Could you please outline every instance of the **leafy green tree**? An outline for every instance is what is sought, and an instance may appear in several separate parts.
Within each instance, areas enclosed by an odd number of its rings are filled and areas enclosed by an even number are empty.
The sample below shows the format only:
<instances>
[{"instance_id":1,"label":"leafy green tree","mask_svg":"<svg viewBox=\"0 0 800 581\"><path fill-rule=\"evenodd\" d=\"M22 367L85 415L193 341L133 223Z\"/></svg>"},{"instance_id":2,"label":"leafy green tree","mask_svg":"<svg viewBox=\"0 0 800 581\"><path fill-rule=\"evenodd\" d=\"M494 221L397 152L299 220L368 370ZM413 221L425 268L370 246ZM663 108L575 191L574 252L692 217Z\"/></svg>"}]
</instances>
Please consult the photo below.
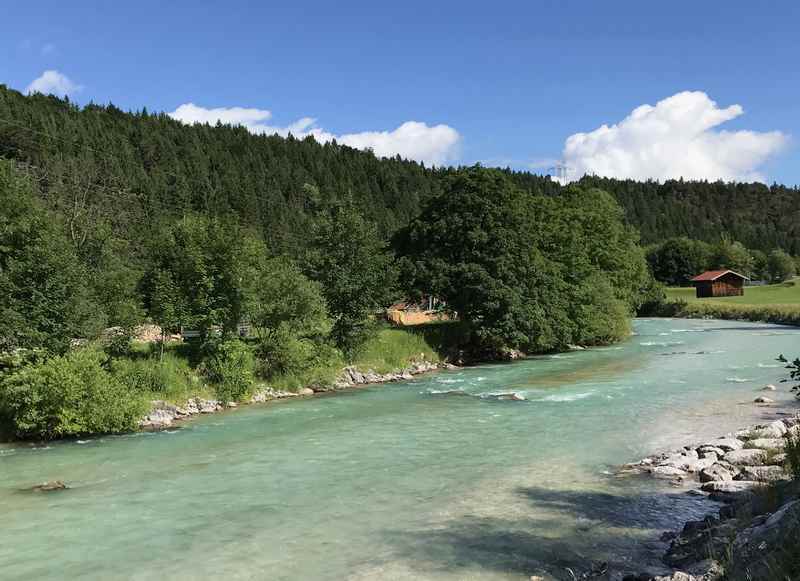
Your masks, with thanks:
<instances>
[{"instance_id":1,"label":"leafy green tree","mask_svg":"<svg viewBox=\"0 0 800 581\"><path fill-rule=\"evenodd\" d=\"M687 286L691 278L707 270L711 261L712 250L708 244L704 242L683 237L667 239L662 243L651 248L647 254L648 263L655 279L671 286Z\"/></svg>"},{"instance_id":2,"label":"leafy green tree","mask_svg":"<svg viewBox=\"0 0 800 581\"><path fill-rule=\"evenodd\" d=\"M49 439L101 433L116 433L134 429L149 405L140 393L132 393L103 367L105 356L100 352L85 348L72 351L63 356L54 356L40 363L28 365L0 380L0 414L10 422L17 437Z\"/></svg>"},{"instance_id":3,"label":"leafy green tree","mask_svg":"<svg viewBox=\"0 0 800 581\"><path fill-rule=\"evenodd\" d=\"M331 327L331 323L320 284L307 278L294 263L285 258L275 258L265 262L259 270L254 282L248 314L253 329L259 340L257 351L261 375L270 378L278 374L299 374L320 363L318 355L331 350L326 344Z\"/></svg>"},{"instance_id":4,"label":"leafy green tree","mask_svg":"<svg viewBox=\"0 0 800 581\"><path fill-rule=\"evenodd\" d=\"M777 249L769 252L767 263L767 272L770 282L777 283L785 281L791 278L795 275L795 263L793 258L788 254L781 250Z\"/></svg>"},{"instance_id":5,"label":"leafy green tree","mask_svg":"<svg viewBox=\"0 0 800 581\"><path fill-rule=\"evenodd\" d=\"M746 276L751 276L754 266L754 260L747 248L739 242L733 241L727 238L724 238L715 245L712 252L711 263L713 268L724 269L730 269Z\"/></svg>"},{"instance_id":6,"label":"leafy green tree","mask_svg":"<svg viewBox=\"0 0 800 581\"><path fill-rule=\"evenodd\" d=\"M239 400L247 394L253 386L255 378L255 359L249 346L243 341L236 339L229 339L215 344L211 355L204 361L203 366L206 377L214 386L217 397L225 403Z\"/></svg>"},{"instance_id":7,"label":"leafy green tree","mask_svg":"<svg viewBox=\"0 0 800 581\"><path fill-rule=\"evenodd\" d=\"M386 306L392 296L396 282L396 272L392 257L386 245L380 238L374 225L367 220L349 203L334 204L318 214L310 236L310 249L305 256L305 271L308 276L320 284L333 322L331 335L336 345L346 352L351 353L359 347L365 339L370 327L370 317L379 309Z\"/></svg>"},{"instance_id":8,"label":"leafy green tree","mask_svg":"<svg viewBox=\"0 0 800 581\"><path fill-rule=\"evenodd\" d=\"M83 338L95 335L104 321L103 314L93 302L86 280L86 271L59 227L58 222L35 200L33 183L17 171L10 162L0 160L0 318L4 322L0 328L0 350L22 347L43 347L56 352L66 351L72 338Z\"/></svg>"},{"instance_id":9,"label":"leafy green tree","mask_svg":"<svg viewBox=\"0 0 800 581\"><path fill-rule=\"evenodd\" d=\"M750 253L753 259L752 279L761 280L768 280L769 277L767 269L768 257L766 253L757 249L751 249Z\"/></svg>"},{"instance_id":10,"label":"leafy green tree","mask_svg":"<svg viewBox=\"0 0 800 581\"><path fill-rule=\"evenodd\" d=\"M152 265L145 279L148 310L151 317L166 327L181 325L199 328L204 337L208 336L213 327L220 326L225 334L232 334L242 320L248 299L248 290L256 276L258 264L263 260L265 250L262 243L246 229L218 219L189 216L173 224L156 242L153 249Z\"/></svg>"},{"instance_id":11,"label":"leafy green tree","mask_svg":"<svg viewBox=\"0 0 800 581\"><path fill-rule=\"evenodd\" d=\"M425 206L419 218L396 238L403 257L405 279L409 286L438 296L468 324L471 343L496 354L510 348L534 353L563 347L572 342L600 342L621 336L627 328L628 320L650 278L634 232L623 224L621 211L609 195L599 191L574 189L556 197L533 196L518 189L505 173L475 166L452 175L442 192Z\"/></svg>"}]
</instances>

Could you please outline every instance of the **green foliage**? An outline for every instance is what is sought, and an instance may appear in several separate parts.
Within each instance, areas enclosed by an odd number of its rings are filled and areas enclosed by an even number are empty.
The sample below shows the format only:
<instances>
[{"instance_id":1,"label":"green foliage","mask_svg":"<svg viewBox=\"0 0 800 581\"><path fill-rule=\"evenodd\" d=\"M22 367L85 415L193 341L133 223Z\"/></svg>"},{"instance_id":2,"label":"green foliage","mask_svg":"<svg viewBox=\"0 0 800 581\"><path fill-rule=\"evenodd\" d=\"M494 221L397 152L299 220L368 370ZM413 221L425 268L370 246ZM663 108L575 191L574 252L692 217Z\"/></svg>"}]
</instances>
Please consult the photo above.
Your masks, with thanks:
<instances>
[{"instance_id":1,"label":"green foliage","mask_svg":"<svg viewBox=\"0 0 800 581\"><path fill-rule=\"evenodd\" d=\"M733 270L748 277L752 276L755 263L753 257L745 246L739 242L732 241L727 237L723 237L719 242L712 247L710 263L712 269L728 269Z\"/></svg>"},{"instance_id":2,"label":"green foliage","mask_svg":"<svg viewBox=\"0 0 800 581\"><path fill-rule=\"evenodd\" d=\"M186 360L168 352L163 358L148 357L144 358L122 358L111 360L110 369L113 376L119 381L131 392L164 399L174 399L191 395L192 390L198 387L195 374L193 373Z\"/></svg>"},{"instance_id":3,"label":"green foliage","mask_svg":"<svg viewBox=\"0 0 800 581\"><path fill-rule=\"evenodd\" d=\"M318 282L309 280L292 262L285 258L276 258L265 262L258 270L253 281L248 311L249 320L256 334L261 337L265 337L275 332L289 331L298 338L318 339L326 337L331 327L321 286Z\"/></svg>"},{"instance_id":4,"label":"green foliage","mask_svg":"<svg viewBox=\"0 0 800 581\"><path fill-rule=\"evenodd\" d=\"M333 322L331 336L336 345L347 353L352 353L365 341L371 327L369 317L390 300L395 286L396 272L392 257L374 226L369 222L349 203L333 205L317 215L311 235L310 249L305 258L307 275L320 284Z\"/></svg>"},{"instance_id":5,"label":"green foliage","mask_svg":"<svg viewBox=\"0 0 800 581\"><path fill-rule=\"evenodd\" d=\"M691 278L709 269L711 261L712 249L710 245L704 242L683 237L666 239L663 243L653 246L648 250L647 259L652 272L655 279L671 286L683 286L688 285Z\"/></svg>"},{"instance_id":6,"label":"green foliage","mask_svg":"<svg viewBox=\"0 0 800 581\"><path fill-rule=\"evenodd\" d=\"M575 187L556 197L532 196L517 189L503 172L475 167L454 174L444 188L443 194L431 200L418 219L397 237L404 261L404 279L408 285L439 297L466 322L470 329L470 342L494 353L511 347L532 353L561 348L572 342L597 343L618 339L627 331L627 317L642 303L642 291L652 284L635 233L623 224L621 211L609 195L596 190L583 191Z\"/></svg>"},{"instance_id":7,"label":"green foliage","mask_svg":"<svg viewBox=\"0 0 800 581\"><path fill-rule=\"evenodd\" d=\"M62 356L54 356L43 362L28 365L3 378L0 384L0 413L10 422L16 437L50 439L71 436L105 433L115 433L134 429L140 417L146 412L147 402L140 394L131 392L103 367L105 355L92 349L79 349Z\"/></svg>"},{"instance_id":8,"label":"green foliage","mask_svg":"<svg viewBox=\"0 0 800 581\"><path fill-rule=\"evenodd\" d=\"M220 325L225 333L233 333L244 314L248 286L254 278L257 266L265 254L263 244L250 232L233 223L191 215L175 223L154 242L152 250L152 267L145 279L148 298L147 302L151 317L163 327L170 328L179 324L198 328L206 337L213 327Z\"/></svg>"},{"instance_id":9,"label":"green foliage","mask_svg":"<svg viewBox=\"0 0 800 581\"><path fill-rule=\"evenodd\" d=\"M213 385L218 398L224 402L239 401L253 388L255 377L255 359L251 349L245 342L234 339L218 342L214 345L210 355L203 363L203 370L206 377Z\"/></svg>"},{"instance_id":10,"label":"green foliage","mask_svg":"<svg viewBox=\"0 0 800 581\"><path fill-rule=\"evenodd\" d=\"M366 370L371 369L378 373L388 373L408 366L411 361L419 361L424 360L438 363L442 358L437 348L429 342L427 334L414 327L407 328L382 328L365 344L351 363L358 368Z\"/></svg>"},{"instance_id":11,"label":"green foliage","mask_svg":"<svg viewBox=\"0 0 800 581\"><path fill-rule=\"evenodd\" d=\"M741 320L800 326L800 305L770 305L742 304L719 301L679 301L665 304L666 309L660 315L690 318L711 318L729 320Z\"/></svg>"},{"instance_id":12,"label":"green foliage","mask_svg":"<svg viewBox=\"0 0 800 581\"><path fill-rule=\"evenodd\" d=\"M92 301L86 282L86 272L54 218L36 201L33 183L17 171L11 163L0 159L0 320L4 321L0 329L0 350L43 346L56 352L65 352L72 338L95 335L104 318Z\"/></svg>"},{"instance_id":13,"label":"green foliage","mask_svg":"<svg viewBox=\"0 0 800 581\"><path fill-rule=\"evenodd\" d=\"M766 272L770 282L775 283L783 282L791 278L795 275L795 263L793 258L785 252L780 250L772 250L767 257Z\"/></svg>"}]
</instances>

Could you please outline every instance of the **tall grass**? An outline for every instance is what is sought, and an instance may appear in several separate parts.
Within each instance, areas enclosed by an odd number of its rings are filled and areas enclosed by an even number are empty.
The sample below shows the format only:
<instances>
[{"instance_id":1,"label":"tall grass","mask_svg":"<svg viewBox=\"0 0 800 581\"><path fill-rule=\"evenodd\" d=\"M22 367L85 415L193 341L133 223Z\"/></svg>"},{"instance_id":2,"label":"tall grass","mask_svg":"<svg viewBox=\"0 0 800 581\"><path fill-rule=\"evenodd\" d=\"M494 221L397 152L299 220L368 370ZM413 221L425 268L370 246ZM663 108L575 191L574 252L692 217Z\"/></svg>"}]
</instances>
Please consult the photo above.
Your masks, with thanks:
<instances>
[{"instance_id":1,"label":"tall grass","mask_svg":"<svg viewBox=\"0 0 800 581\"><path fill-rule=\"evenodd\" d=\"M800 326L800 305L747 305L731 303L707 302L689 302L675 301L666 303L660 308L658 314L664 316L671 316L689 318L711 318L729 320L741 320Z\"/></svg>"},{"instance_id":2,"label":"tall grass","mask_svg":"<svg viewBox=\"0 0 800 581\"><path fill-rule=\"evenodd\" d=\"M157 357L141 357L130 359L116 359L111 362L111 373L131 391L144 394L153 399L161 399L174 402L181 403L190 397L197 395L207 396L211 393L188 363L187 359L171 352L166 352L162 361Z\"/></svg>"}]
</instances>

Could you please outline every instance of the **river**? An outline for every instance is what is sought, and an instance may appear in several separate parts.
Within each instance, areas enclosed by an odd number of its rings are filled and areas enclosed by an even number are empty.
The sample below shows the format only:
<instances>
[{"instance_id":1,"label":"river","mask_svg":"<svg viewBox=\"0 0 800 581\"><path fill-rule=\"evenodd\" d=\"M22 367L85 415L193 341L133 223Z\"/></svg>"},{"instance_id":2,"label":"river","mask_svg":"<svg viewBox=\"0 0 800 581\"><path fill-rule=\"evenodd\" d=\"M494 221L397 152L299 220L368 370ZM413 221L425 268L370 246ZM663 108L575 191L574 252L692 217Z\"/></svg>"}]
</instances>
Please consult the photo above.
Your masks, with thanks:
<instances>
[{"instance_id":1,"label":"river","mask_svg":"<svg viewBox=\"0 0 800 581\"><path fill-rule=\"evenodd\" d=\"M664 549L659 534L709 510L713 503L661 482L642 477L616 478L611 475L615 465L732 430L775 412L751 403L761 385L778 382L784 371L774 360L779 353L798 355L800 329L748 323L701 320L642 319L635 322L635 335L621 345L436 373L405 382L349 391L329 396L247 407L194 420L175 430L38 445L14 444L0 446L0 577L4 579L190 579L207 578L293 580L352 579L526 579L535 574L567 578L566 568L584 569L590 561L608 561L617 571L656 564ZM69 482L71 490L35 494L21 489L55 478ZM496 401L480 395L512 391L524 394L527 401ZM790 407L792 395L783 387L769 396Z\"/></svg>"}]
</instances>

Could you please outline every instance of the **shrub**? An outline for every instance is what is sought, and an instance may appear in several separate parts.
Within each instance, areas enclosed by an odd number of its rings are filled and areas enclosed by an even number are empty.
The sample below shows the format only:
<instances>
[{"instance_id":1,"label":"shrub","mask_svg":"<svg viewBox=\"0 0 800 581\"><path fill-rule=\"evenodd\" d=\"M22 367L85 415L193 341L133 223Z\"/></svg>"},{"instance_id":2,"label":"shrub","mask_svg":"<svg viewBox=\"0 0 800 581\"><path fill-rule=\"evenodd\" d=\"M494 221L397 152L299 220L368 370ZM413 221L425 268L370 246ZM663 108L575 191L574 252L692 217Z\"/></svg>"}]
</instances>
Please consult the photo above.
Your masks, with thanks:
<instances>
[{"instance_id":1,"label":"shrub","mask_svg":"<svg viewBox=\"0 0 800 581\"><path fill-rule=\"evenodd\" d=\"M0 385L0 406L13 426L13 432L17 437L51 439L62 437L103 433L116 433L134 429L139 419L147 411L147 401L140 394L131 392L118 380L103 368L105 356L100 352L89 349L81 349L37 363L33 363L5 377Z\"/></svg>"},{"instance_id":2,"label":"shrub","mask_svg":"<svg viewBox=\"0 0 800 581\"><path fill-rule=\"evenodd\" d=\"M331 383L344 363L340 352L332 345L298 337L289 330L283 328L264 337L257 347L258 371L263 378L273 380L279 378L285 379L284 385L290 387L301 387L309 385L319 385Z\"/></svg>"},{"instance_id":3,"label":"shrub","mask_svg":"<svg viewBox=\"0 0 800 581\"><path fill-rule=\"evenodd\" d=\"M251 350L245 342L238 340L226 340L218 343L210 348L211 352L203 364L203 369L207 378L214 386L218 398L224 402L237 401L247 394L254 384L255 368L255 359Z\"/></svg>"},{"instance_id":4,"label":"shrub","mask_svg":"<svg viewBox=\"0 0 800 581\"><path fill-rule=\"evenodd\" d=\"M111 362L111 371L114 377L124 385L132 392L143 394L156 394L163 397L186 395L191 390L193 374L187 362L171 353L166 353L161 361L156 357L141 359L116 359Z\"/></svg>"}]
</instances>

